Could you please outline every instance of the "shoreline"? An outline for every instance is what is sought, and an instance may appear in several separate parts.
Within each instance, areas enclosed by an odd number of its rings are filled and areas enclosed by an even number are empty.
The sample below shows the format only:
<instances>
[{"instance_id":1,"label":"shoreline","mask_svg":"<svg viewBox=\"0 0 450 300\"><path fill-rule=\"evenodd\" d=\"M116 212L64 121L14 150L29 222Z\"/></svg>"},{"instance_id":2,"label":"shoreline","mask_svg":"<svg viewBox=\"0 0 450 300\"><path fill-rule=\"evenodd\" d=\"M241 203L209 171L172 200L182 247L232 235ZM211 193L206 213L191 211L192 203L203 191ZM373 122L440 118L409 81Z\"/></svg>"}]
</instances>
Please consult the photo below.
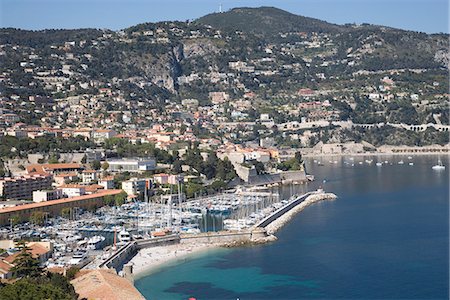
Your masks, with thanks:
<instances>
[{"instance_id":1,"label":"shoreline","mask_svg":"<svg viewBox=\"0 0 450 300\"><path fill-rule=\"evenodd\" d=\"M268 236L272 236L283 227L293 218L299 213L309 206L316 203L324 200L328 200L328 201L337 199L336 195L332 193L323 193L325 194L313 195L315 194L309 196L303 201L281 216L267 226L265 228Z\"/></svg>"},{"instance_id":2,"label":"shoreline","mask_svg":"<svg viewBox=\"0 0 450 300\"><path fill-rule=\"evenodd\" d=\"M133 274L132 276L133 280L137 280L141 278L152 274L163 268L172 264L177 264L192 259L201 254L212 250L216 250L225 246L225 243L179 243L181 244L167 245L141 249L128 263L133 265Z\"/></svg>"},{"instance_id":3,"label":"shoreline","mask_svg":"<svg viewBox=\"0 0 450 300\"><path fill-rule=\"evenodd\" d=\"M128 263L133 265L133 272L132 279L137 280L141 278L152 274L163 268L171 265L175 265L181 262L185 262L190 259L194 259L200 255L210 251L215 251L221 248L231 248L250 244L254 245L272 242L278 240L274 234L283 227L296 215L302 211L307 207L317 202L324 200L333 200L337 198L335 194L329 193L315 195L310 195L303 201L275 220L264 228L266 232L267 236L246 242L232 241L234 242L220 242L210 243L184 242L179 244L158 246L154 247L141 249Z\"/></svg>"},{"instance_id":4,"label":"shoreline","mask_svg":"<svg viewBox=\"0 0 450 300\"><path fill-rule=\"evenodd\" d=\"M363 153L332 153L310 154L302 154L302 157L306 158L310 158L333 157L353 157L374 156L428 156L426 155L433 156L450 156L450 152L395 152L391 153L385 152L367 152Z\"/></svg>"}]
</instances>

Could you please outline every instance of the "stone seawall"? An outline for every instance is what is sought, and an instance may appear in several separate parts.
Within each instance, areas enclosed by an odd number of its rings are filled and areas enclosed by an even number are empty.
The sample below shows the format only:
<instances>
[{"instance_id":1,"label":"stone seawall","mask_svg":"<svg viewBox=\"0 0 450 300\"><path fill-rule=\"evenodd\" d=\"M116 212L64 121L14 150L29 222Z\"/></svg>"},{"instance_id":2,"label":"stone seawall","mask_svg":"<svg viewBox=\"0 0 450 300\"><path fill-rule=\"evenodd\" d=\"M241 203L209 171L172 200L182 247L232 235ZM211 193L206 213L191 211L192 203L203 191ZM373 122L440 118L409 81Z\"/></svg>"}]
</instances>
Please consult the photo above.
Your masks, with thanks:
<instances>
[{"instance_id":1,"label":"stone seawall","mask_svg":"<svg viewBox=\"0 0 450 300\"><path fill-rule=\"evenodd\" d=\"M308 206L314 203L324 200L334 200L338 197L332 193L319 193L317 194L313 194L305 195L304 194L305 198L301 197L302 200L292 207L291 207L286 211L282 214L275 218L271 218L272 221L269 223L265 223L264 227L268 235L272 235L281 228L288 222L298 213L304 209Z\"/></svg>"}]
</instances>

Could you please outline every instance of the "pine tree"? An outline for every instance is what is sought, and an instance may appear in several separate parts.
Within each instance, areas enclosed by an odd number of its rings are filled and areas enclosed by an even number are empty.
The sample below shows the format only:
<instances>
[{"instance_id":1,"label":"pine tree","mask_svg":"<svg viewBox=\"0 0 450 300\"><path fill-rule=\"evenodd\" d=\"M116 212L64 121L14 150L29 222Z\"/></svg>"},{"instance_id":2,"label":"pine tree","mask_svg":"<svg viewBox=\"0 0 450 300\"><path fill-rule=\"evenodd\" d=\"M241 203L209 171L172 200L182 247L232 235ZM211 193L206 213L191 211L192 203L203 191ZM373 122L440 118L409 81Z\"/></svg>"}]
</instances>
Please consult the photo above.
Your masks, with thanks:
<instances>
[{"instance_id":1,"label":"pine tree","mask_svg":"<svg viewBox=\"0 0 450 300\"><path fill-rule=\"evenodd\" d=\"M32 257L31 250L30 248L26 246L25 242L21 241L18 245L20 252L13 262L14 267L11 270L15 278L21 278L25 277L30 278L34 278L39 276L42 274L43 270L40 265L38 260Z\"/></svg>"}]
</instances>

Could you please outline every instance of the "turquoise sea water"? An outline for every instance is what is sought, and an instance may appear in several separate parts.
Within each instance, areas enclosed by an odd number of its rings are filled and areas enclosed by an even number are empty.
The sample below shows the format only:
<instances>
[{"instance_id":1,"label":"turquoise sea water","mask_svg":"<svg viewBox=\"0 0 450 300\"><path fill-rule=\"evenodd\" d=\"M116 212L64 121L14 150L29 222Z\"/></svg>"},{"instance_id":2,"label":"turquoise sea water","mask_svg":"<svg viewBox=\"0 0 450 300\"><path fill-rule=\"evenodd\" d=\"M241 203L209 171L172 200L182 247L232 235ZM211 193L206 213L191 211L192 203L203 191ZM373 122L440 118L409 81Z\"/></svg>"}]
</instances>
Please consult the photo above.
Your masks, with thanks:
<instances>
[{"instance_id":1,"label":"turquoise sea water","mask_svg":"<svg viewBox=\"0 0 450 300\"><path fill-rule=\"evenodd\" d=\"M322 159L323 166L319 166L311 160L307 160L308 172L316 176L316 181L307 188L312 189L320 185L339 196L339 200L320 202L305 209L277 233L278 241L271 244L232 249L221 249L201 254L180 264L167 266L152 274L136 281L135 285L147 299L186 299L193 297L200 299L408 299L449 299L449 260L449 157L441 157L447 168L444 172L432 171L431 166L436 164L437 156L413 157L414 166L408 166L410 160L406 157L381 157L390 163L381 167L375 167L377 157L371 165L357 163L368 158L334 158L338 163L330 163L328 159ZM287 196L292 190L291 186L282 190ZM396 164L401 159L405 161L403 165Z\"/></svg>"}]
</instances>

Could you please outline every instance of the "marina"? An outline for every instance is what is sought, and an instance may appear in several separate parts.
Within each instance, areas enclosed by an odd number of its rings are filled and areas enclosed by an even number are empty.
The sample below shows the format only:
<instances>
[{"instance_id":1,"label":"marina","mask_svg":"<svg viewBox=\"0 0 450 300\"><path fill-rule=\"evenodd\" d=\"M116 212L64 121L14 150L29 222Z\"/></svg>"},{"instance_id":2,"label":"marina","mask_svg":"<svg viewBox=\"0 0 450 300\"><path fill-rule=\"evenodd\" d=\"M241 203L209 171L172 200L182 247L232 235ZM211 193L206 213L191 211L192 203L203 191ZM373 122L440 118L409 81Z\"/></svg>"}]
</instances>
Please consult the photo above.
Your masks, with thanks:
<instances>
[{"instance_id":1,"label":"marina","mask_svg":"<svg viewBox=\"0 0 450 300\"><path fill-rule=\"evenodd\" d=\"M45 225L41 226L30 223L26 223L2 229L0 233L5 238L12 239L25 238L31 240L39 240L52 243L54 247L53 255L45 264L48 268L76 266L80 268L93 269L97 268L132 244L141 245L157 245L158 239L174 236L182 236L185 240L193 236L199 236L203 233L211 234L217 232L219 236L225 232L250 232L259 226L260 222L275 212L292 204L300 196L294 195L288 199L282 200L278 192L270 188L263 188L259 187L255 189L249 188L240 188L207 197L199 198L187 201L163 201L164 197L156 197L145 202L138 202L126 203L119 207L102 207L93 212L77 209L71 219L59 217L46 219ZM118 272L129 258L128 254L123 261L117 265ZM215 243L221 243L220 237ZM184 199L180 196L176 199Z\"/></svg>"}]
</instances>

